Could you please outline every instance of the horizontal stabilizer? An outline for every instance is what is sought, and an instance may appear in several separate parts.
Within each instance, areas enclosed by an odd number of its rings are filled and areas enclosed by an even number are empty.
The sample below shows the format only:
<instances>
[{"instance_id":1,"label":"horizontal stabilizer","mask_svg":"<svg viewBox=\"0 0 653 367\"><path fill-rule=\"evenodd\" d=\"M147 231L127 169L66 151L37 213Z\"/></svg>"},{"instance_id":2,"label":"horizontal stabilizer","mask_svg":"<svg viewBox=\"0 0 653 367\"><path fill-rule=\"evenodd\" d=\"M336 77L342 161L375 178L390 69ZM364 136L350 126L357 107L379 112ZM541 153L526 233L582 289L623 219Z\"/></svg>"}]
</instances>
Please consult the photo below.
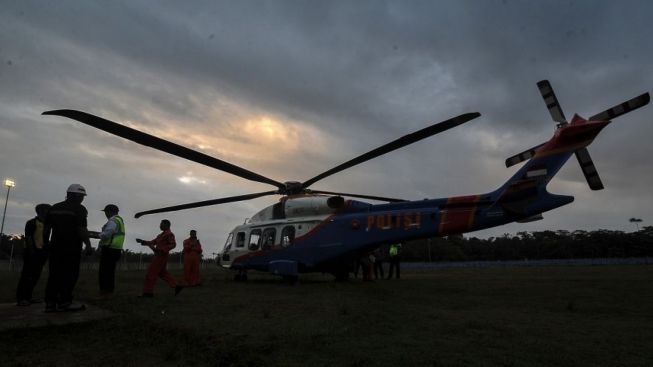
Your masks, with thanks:
<instances>
[{"instance_id":1,"label":"horizontal stabilizer","mask_svg":"<svg viewBox=\"0 0 653 367\"><path fill-rule=\"evenodd\" d=\"M521 162L529 159L533 157L538 149L546 143L541 143L543 144L538 145L523 152L513 156L505 160L506 167L510 167Z\"/></svg>"},{"instance_id":2,"label":"horizontal stabilizer","mask_svg":"<svg viewBox=\"0 0 653 367\"><path fill-rule=\"evenodd\" d=\"M542 214L540 213L524 219L515 221L518 223L525 223L537 221L542 220L543 218Z\"/></svg>"},{"instance_id":3,"label":"horizontal stabilizer","mask_svg":"<svg viewBox=\"0 0 653 367\"><path fill-rule=\"evenodd\" d=\"M523 194L528 195L516 200L508 197L501 197L498 202L501 206L508 214L517 216L523 218L518 221L533 221L538 219L528 220L544 212L570 203L574 200L573 196L559 195L551 194L547 192L534 193L528 191Z\"/></svg>"},{"instance_id":4,"label":"horizontal stabilizer","mask_svg":"<svg viewBox=\"0 0 653 367\"><path fill-rule=\"evenodd\" d=\"M588 119L591 121L609 121L617 117L632 111L648 104L650 100L650 96L648 92L643 94L625 102L592 116Z\"/></svg>"}]
</instances>

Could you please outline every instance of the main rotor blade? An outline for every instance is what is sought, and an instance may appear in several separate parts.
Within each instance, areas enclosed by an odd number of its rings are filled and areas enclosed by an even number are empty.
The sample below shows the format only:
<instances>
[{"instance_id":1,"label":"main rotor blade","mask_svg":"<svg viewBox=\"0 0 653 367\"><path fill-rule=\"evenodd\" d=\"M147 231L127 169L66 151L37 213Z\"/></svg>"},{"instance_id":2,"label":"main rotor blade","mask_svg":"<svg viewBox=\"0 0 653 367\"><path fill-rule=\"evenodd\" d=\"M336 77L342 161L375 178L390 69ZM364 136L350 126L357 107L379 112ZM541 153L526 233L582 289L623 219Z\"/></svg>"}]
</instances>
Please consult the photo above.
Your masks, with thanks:
<instances>
[{"instance_id":1,"label":"main rotor blade","mask_svg":"<svg viewBox=\"0 0 653 367\"><path fill-rule=\"evenodd\" d=\"M588 148L582 148L575 151L575 154L578 161L591 190L602 190L604 187L592 160L587 149Z\"/></svg>"},{"instance_id":2,"label":"main rotor blade","mask_svg":"<svg viewBox=\"0 0 653 367\"><path fill-rule=\"evenodd\" d=\"M43 112L42 115L56 115L69 118L137 143L143 145L204 165L253 181L270 184L281 189L285 188L284 184L237 166L165 140L102 118L80 111L63 109Z\"/></svg>"},{"instance_id":3,"label":"main rotor blade","mask_svg":"<svg viewBox=\"0 0 653 367\"><path fill-rule=\"evenodd\" d=\"M333 192L318 190L307 190L311 193L318 193L322 194L333 195L353 197L373 200L391 202L404 202L408 200L401 199L382 197L367 195L354 194L346 193Z\"/></svg>"},{"instance_id":4,"label":"main rotor blade","mask_svg":"<svg viewBox=\"0 0 653 367\"><path fill-rule=\"evenodd\" d=\"M277 191L269 191L265 192L243 195L222 198L191 203L183 204L150 210L136 213L134 218L138 218L142 216L151 214L175 211L194 208L240 201L248 200L264 196L277 194Z\"/></svg>"},{"instance_id":5,"label":"main rotor blade","mask_svg":"<svg viewBox=\"0 0 653 367\"><path fill-rule=\"evenodd\" d=\"M641 95L608 109L590 117L589 120L592 121L608 121L639 108L648 104L650 100L650 96L648 92Z\"/></svg>"},{"instance_id":6,"label":"main rotor blade","mask_svg":"<svg viewBox=\"0 0 653 367\"><path fill-rule=\"evenodd\" d=\"M553 89L548 80L542 80L537 83L538 88L543 98L551 116L553 120L560 123L564 124L568 123L561 108L558 101Z\"/></svg>"},{"instance_id":7,"label":"main rotor blade","mask_svg":"<svg viewBox=\"0 0 653 367\"><path fill-rule=\"evenodd\" d=\"M346 169L377 157L434 135L462 124L480 116L480 113L476 112L472 113L467 113L433 125L402 137L398 139L357 157L308 180L302 183L302 187L306 188L318 181L324 178Z\"/></svg>"}]
</instances>

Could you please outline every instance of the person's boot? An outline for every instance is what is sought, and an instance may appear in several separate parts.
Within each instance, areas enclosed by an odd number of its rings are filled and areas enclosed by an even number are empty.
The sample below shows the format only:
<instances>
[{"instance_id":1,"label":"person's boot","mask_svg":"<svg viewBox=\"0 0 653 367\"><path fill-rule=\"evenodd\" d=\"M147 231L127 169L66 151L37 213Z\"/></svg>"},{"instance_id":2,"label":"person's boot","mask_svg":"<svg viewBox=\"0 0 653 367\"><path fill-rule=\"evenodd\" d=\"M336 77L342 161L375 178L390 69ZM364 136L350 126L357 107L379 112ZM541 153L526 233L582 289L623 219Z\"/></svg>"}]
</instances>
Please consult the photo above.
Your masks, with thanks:
<instances>
[{"instance_id":1,"label":"person's boot","mask_svg":"<svg viewBox=\"0 0 653 367\"><path fill-rule=\"evenodd\" d=\"M181 285L177 285L175 288L175 296L177 296L184 288L185 287Z\"/></svg>"},{"instance_id":2,"label":"person's boot","mask_svg":"<svg viewBox=\"0 0 653 367\"><path fill-rule=\"evenodd\" d=\"M86 306L84 304L78 303L69 302L58 305L57 310L59 312L77 312L86 310Z\"/></svg>"},{"instance_id":3,"label":"person's boot","mask_svg":"<svg viewBox=\"0 0 653 367\"><path fill-rule=\"evenodd\" d=\"M100 291L99 295L96 298L96 300L107 300L113 297L113 292L107 291Z\"/></svg>"},{"instance_id":4,"label":"person's boot","mask_svg":"<svg viewBox=\"0 0 653 367\"><path fill-rule=\"evenodd\" d=\"M55 303L46 303L46 306L44 312L47 313L52 313L57 311L57 308Z\"/></svg>"}]
</instances>

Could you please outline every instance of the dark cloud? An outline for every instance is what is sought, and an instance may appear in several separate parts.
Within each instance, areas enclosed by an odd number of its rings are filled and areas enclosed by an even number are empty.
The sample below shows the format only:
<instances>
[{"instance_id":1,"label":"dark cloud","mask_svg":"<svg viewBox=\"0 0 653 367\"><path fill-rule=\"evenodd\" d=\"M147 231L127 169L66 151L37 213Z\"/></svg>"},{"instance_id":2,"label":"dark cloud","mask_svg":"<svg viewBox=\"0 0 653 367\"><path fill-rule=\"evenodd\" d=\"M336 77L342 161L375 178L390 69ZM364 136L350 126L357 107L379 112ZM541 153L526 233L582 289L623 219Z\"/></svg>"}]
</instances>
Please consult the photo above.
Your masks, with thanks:
<instances>
[{"instance_id":1,"label":"dark cloud","mask_svg":"<svg viewBox=\"0 0 653 367\"><path fill-rule=\"evenodd\" d=\"M479 111L484 115L469 124L321 181L319 188L410 198L434 197L489 191L499 186L515 169L504 169L503 159L549 138L554 127L534 83L549 78L569 119L577 111L586 117L644 92L653 85L653 53L648 38L653 28L648 18L653 9L651 2L567 1L531 2L512 1L310 2L301 1L175 2L58 2L22 1L4 4L0 12L0 96L1 175L15 176L19 184L11 198L7 228L17 233L37 202L61 200L66 186L75 180L88 186L88 206L101 208L107 201L121 201L129 214L151 207L266 190L267 186L248 182L125 141L60 118L39 116L45 109L76 108L104 116L193 147L206 144L206 152L279 180L303 180L400 136L464 112ZM589 192L574 162L563 169L552 189L578 196L574 205L547 214L543 222L503 227L487 233L548 228L626 228L631 215L646 219L653 205L648 189L653 182L647 157L653 155L650 139L652 110L649 106L611 125L590 149L606 186L604 192ZM195 226L216 249L224 239L221 234L275 199L267 199L170 215L181 229ZM285 135L264 143L244 133L244 123L264 117L280 122ZM128 222L132 232L144 236L156 232L157 218ZM101 225L102 216L94 215L93 225ZM191 177L186 184L178 178Z\"/></svg>"}]
</instances>

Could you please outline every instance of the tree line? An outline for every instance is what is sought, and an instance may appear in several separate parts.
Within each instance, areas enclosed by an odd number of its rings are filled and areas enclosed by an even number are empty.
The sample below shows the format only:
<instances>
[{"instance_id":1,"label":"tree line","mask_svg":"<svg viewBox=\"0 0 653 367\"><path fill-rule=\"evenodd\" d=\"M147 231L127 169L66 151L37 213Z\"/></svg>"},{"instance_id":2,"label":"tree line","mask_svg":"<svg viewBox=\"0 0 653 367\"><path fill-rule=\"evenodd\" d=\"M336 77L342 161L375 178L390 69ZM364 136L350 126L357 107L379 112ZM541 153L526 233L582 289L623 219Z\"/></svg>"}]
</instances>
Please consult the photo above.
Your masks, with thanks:
<instances>
[{"instance_id":1,"label":"tree line","mask_svg":"<svg viewBox=\"0 0 653 367\"><path fill-rule=\"evenodd\" d=\"M22 259L25 248L25 239L24 235L8 235L2 234L2 240L0 246L0 260L9 260L12 252L12 244L13 246L13 260ZM128 249L124 249L122 253L120 261L137 263L140 262L149 262L153 254L148 248L146 252L138 252L136 253ZM99 250L95 247L93 247L92 251L86 255L89 258L93 258L96 254L99 259ZM171 253L169 260L170 262L179 261L180 253Z\"/></svg>"},{"instance_id":2,"label":"tree line","mask_svg":"<svg viewBox=\"0 0 653 367\"><path fill-rule=\"evenodd\" d=\"M497 237L482 239L474 237L452 236L414 241L404 244L402 251L402 261L438 262L443 261L490 261L523 260L604 258L653 257L653 226L646 226L636 232L627 233L622 231L603 230L587 231L579 230L571 231L561 230L553 231L519 232L515 235L507 234Z\"/></svg>"},{"instance_id":3,"label":"tree line","mask_svg":"<svg viewBox=\"0 0 653 367\"><path fill-rule=\"evenodd\" d=\"M563 230L551 231L521 232L483 239L475 237L453 236L426 239L407 242L403 245L401 257L403 261L435 262L444 261L484 261L560 259L601 258L653 257L653 226L646 226L635 232L629 232L606 230L585 231L581 230L569 231ZM2 235L2 242L0 246L0 260L9 260L12 243L14 247L14 259L21 259L24 249L24 236ZM150 261L151 253L135 253L125 249L123 260L129 262ZM175 261L174 257L169 261Z\"/></svg>"}]
</instances>

